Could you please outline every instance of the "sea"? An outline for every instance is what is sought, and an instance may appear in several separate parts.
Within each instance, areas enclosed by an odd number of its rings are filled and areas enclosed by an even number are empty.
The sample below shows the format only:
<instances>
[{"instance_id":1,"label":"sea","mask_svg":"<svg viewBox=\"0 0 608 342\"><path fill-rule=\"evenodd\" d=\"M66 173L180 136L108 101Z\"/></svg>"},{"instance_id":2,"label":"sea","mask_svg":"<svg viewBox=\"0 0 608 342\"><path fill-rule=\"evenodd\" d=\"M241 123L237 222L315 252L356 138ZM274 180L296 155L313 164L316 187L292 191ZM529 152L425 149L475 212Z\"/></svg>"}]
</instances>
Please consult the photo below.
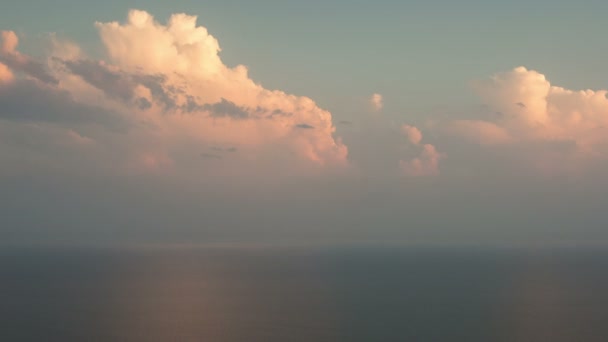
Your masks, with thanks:
<instances>
[{"instance_id":1,"label":"sea","mask_svg":"<svg viewBox=\"0 0 608 342\"><path fill-rule=\"evenodd\" d=\"M403 341L608 341L608 248L557 248L405 247L325 246L321 247L163 246L133 247L14 246L0 248L0 341L199 341L242 342Z\"/></svg>"}]
</instances>

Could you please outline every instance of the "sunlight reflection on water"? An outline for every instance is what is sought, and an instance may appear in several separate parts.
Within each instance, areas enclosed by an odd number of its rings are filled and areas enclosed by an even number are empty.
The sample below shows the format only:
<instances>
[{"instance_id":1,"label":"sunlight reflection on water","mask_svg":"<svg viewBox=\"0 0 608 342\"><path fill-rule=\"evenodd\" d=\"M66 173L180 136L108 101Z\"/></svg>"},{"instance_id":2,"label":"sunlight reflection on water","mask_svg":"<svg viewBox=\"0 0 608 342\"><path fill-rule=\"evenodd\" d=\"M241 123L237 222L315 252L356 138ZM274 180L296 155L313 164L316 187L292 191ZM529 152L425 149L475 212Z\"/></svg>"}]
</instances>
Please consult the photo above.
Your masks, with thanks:
<instances>
[{"instance_id":1,"label":"sunlight reflection on water","mask_svg":"<svg viewBox=\"0 0 608 342\"><path fill-rule=\"evenodd\" d=\"M608 302L608 279L604 271L608 265L608 253L564 254L434 249L327 249L314 250L241 250L237 249L135 250L5 250L0 252L0 294L4 297L0 315L2 338L9 340L223 341L394 341L398 340L469 341L600 341L607 336L605 307Z\"/></svg>"}]
</instances>

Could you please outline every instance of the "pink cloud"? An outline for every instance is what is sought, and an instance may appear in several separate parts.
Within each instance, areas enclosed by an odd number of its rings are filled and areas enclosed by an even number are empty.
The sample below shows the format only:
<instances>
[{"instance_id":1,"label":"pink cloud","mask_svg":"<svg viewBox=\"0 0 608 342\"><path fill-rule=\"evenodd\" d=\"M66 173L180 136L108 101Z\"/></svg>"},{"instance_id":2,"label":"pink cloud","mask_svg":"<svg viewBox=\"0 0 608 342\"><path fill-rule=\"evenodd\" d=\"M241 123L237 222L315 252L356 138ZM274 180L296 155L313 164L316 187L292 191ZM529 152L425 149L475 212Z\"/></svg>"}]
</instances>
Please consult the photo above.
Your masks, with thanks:
<instances>
[{"instance_id":1,"label":"pink cloud","mask_svg":"<svg viewBox=\"0 0 608 342\"><path fill-rule=\"evenodd\" d=\"M419 156L410 160L400 160L400 167L404 174L408 176L418 177L419 176L435 176L439 174L439 161L443 158L443 154L439 153L433 145L428 144L424 144Z\"/></svg>"},{"instance_id":2,"label":"pink cloud","mask_svg":"<svg viewBox=\"0 0 608 342\"><path fill-rule=\"evenodd\" d=\"M370 104L373 111L378 112L382 110L384 106L383 96L380 94L376 93L372 95L369 101L370 101Z\"/></svg>"},{"instance_id":3,"label":"pink cloud","mask_svg":"<svg viewBox=\"0 0 608 342\"><path fill-rule=\"evenodd\" d=\"M401 127L401 129L402 133L408 138L410 143L414 145L419 145L422 139L422 134L418 128L406 124Z\"/></svg>"},{"instance_id":4,"label":"pink cloud","mask_svg":"<svg viewBox=\"0 0 608 342\"><path fill-rule=\"evenodd\" d=\"M448 124L445 130L447 133L462 136L475 143L483 145L497 145L510 143L512 139L507 131L503 128L496 124L491 122L471 120L457 120Z\"/></svg>"},{"instance_id":5,"label":"pink cloud","mask_svg":"<svg viewBox=\"0 0 608 342\"><path fill-rule=\"evenodd\" d=\"M444 158L445 154L439 152L434 145L421 143L423 137L421 132L417 127L405 124L401 128L401 132L408 139L409 145L419 151L417 156L413 158L400 160L399 164L400 168L405 175L414 177L427 176L435 176L439 174L439 168L440 160Z\"/></svg>"},{"instance_id":6,"label":"pink cloud","mask_svg":"<svg viewBox=\"0 0 608 342\"><path fill-rule=\"evenodd\" d=\"M10 69L4 64L0 63L0 82L8 83L14 79L14 77Z\"/></svg>"},{"instance_id":7,"label":"pink cloud","mask_svg":"<svg viewBox=\"0 0 608 342\"><path fill-rule=\"evenodd\" d=\"M589 90L575 91L552 85L548 79L539 72L519 67L510 71L499 73L488 79L475 82L474 89L493 114L486 119L476 120L455 120L444 125L445 132L462 137L485 146L504 145L520 149L520 154L535 153L523 157L522 161L529 161L545 172L550 169L573 170L573 162L578 170L598 160L607 158L608 136L605 131L608 126L608 99L606 90Z\"/></svg>"},{"instance_id":8,"label":"pink cloud","mask_svg":"<svg viewBox=\"0 0 608 342\"><path fill-rule=\"evenodd\" d=\"M0 52L4 54L7 54L14 53L18 44L18 38L16 34L12 31L1 31L0 34L0 38L2 39L2 43L0 45Z\"/></svg>"},{"instance_id":9,"label":"pink cloud","mask_svg":"<svg viewBox=\"0 0 608 342\"><path fill-rule=\"evenodd\" d=\"M528 70L524 67L518 67L508 72L499 73L486 80L475 81L473 84L474 89L484 102L498 112L508 115L509 118L513 118L519 124L532 127L537 127L546 124L550 119L547 110L548 107L547 98L551 91L551 85L544 75L532 70Z\"/></svg>"},{"instance_id":10,"label":"pink cloud","mask_svg":"<svg viewBox=\"0 0 608 342\"><path fill-rule=\"evenodd\" d=\"M96 23L113 66L126 73L163 75L164 80L161 86L179 109L167 116L165 112L155 118L160 121L170 121L167 125L199 141L209 140L235 144L262 147L269 144L279 143L304 158L322 164L346 164L347 147L333 137L335 130L330 112L320 108L310 98L291 95L277 90L267 90L248 77L247 68L241 65L231 68L224 65L219 56L220 49L218 41L208 33L207 29L196 24L197 17L183 14L172 15L166 25L156 22L150 14L142 11L130 11L127 23ZM139 83L137 92L151 104L152 112L162 106L149 85ZM211 112L220 105L227 104L232 112ZM185 107L191 107L189 116L180 115ZM297 129L303 125L313 128L305 130ZM181 91L169 93L171 88ZM238 117L231 113L239 113Z\"/></svg>"},{"instance_id":11,"label":"pink cloud","mask_svg":"<svg viewBox=\"0 0 608 342\"><path fill-rule=\"evenodd\" d=\"M56 79L49 74L42 63L37 62L16 50L16 48L19 42L17 35L12 31L0 31L0 37L1 41L0 48L0 62L10 68L14 71L18 71L45 83L55 83Z\"/></svg>"},{"instance_id":12,"label":"pink cloud","mask_svg":"<svg viewBox=\"0 0 608 342\"><path fill-rule=\"evenodd\" d=\"M336 135L331 113L319 107L312 99L265 88L248 77L247 67L240 65L233 68L224 65L219 56L219 43L203 26L197 26L197 17L183 14L172 15L166 24L158 23L147 11L130 11L126 22L95 23L108 56L101 61L90 58L75 44L54 39L52 58L40 62L16 50L19 40L12 30L2 32L0 60L0 81L5 82L13 79L13 71L18 79L10 88L0 89L0 100L5 99L14 108L30 108L22 119L20 112L7 114L11 120L39 120L43 122L61 122L75 142L85 144L90 139L130 170L173 170L194 165L211 146L230 146L235 152L225 159L239 159L244 165L257 163L290 165L303 171L305 163L322 167L347 165L348 149ZM100 122L121 122L128 135L112 131L109 124L93 129L88 126ZM86 137L77 133L82 128L90 129ZM31 104L26 99L32 94L38 94ZM44 108L58 109L42 114Z\"/></svg>"}]
</instances>

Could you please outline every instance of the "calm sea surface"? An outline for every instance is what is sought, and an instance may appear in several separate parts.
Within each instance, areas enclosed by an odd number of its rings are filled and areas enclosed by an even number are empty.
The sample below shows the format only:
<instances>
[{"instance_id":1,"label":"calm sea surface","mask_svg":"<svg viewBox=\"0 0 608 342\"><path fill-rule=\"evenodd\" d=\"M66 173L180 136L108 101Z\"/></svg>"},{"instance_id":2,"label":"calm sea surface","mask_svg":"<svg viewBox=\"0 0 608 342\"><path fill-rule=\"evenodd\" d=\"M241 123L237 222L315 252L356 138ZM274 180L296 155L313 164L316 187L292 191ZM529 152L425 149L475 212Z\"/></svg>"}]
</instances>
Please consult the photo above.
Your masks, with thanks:
<instances>
[{"instance_id":1,"label":"calm sea surface","mask_svg":"<svg viewBox=\"0 0 608 342\"><path fill-rule=\"evenodd\" d=\"M240 249L236 248L194 249L4 248L0 251L0 341L386 341L608 341L608 251L563 249L537 251L430 248L394 248Z\"/></svg>"}]
</instances>

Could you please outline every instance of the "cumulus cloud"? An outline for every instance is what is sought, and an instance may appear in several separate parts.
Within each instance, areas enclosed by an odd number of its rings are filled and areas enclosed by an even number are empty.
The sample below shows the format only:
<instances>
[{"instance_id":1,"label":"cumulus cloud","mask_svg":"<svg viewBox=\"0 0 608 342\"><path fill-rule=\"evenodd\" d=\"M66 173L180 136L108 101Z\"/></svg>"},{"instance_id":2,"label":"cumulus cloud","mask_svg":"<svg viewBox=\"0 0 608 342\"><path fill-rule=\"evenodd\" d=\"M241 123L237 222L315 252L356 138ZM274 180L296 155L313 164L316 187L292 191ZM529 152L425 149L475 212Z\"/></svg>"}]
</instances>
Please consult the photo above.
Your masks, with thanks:
<instances>
[{"instance_id":1,"label":"cumulus cloud","mask_svg":"<svg viewBox=\"0 0 608 342\"><path fill-rule=\"evenodd\" d=\"M221 61L219 42L203 26L198 26L196 17L183 14L172 15L166 23L160 23L147 12L132 10L124 22L95 23L107 55L101 59L91 58L77 44L55 41L49 59L37 60L19 51L19 39L13 31L2 31L0 45L0 125L33 123L60 126L67 131L80 132L107 153L99 161L111 154L114 166L125 165L128 170L169 170L190 167L211 155L224 156L228 150L212 150L218 146L240 152L224 158L216 165L239 161L245 163L281 163L298 169L302 166L335 166L347 164L348 149L337 135L331 113L321 108L310 98L267 89L250 78L246 66L229 67ZM518 148L523 160L546 169L587 163L607 157L608 101L605 90L574 91L553 85L539 72L520 67L474 83L473 87L485 105L488 115L443 121L431 129L441 139L448 135L488 148L499 146ZM423 134L416 126L403 125L393 139L407 139L405 148L413 155L387 158L383 162L394 167L396 158L401 158L400 168L408 175L430 175L439 173L439 165L445 155L432 144L424 143ZM373 111L383 110L382 94L373 94L368 100ZM381 140L386 147L398 149L403 143ZM441 150L448 149L453 161L459 156L440 143ZM231 168L245 170L249 169L232 164ZM341 121L341 125L351 125L352 121Z\"/></svg>"},{"instance_id":2,"label":"cumulus cloud","mask_svg":"<svg viewBox=\"0 0 608 342\"><path fill-rule=\"evenodd\" d=\"M247 109L238 106L232 102L222 98L220 102L215 103L211 104L206 104L202 108L209 111L210 115L214 117L229 117L237 119L245 119L249 117Z\"/></svg>"},{"instance_id":3,"label":"cumulus cloud","mask_svg":"<svg viewBox=\"0 0 608 342\"><path fill-rule=\"evenodd\" d=\"M401 128L402 133L406 136L411 144L415 145L419 145L422 139L422 134L418 128L410 125L404 124Z\"/></svg>"},{"instance_id":4,"label":"cumulus cloud","mask_svg":"<svg viewBox=\"0 0 608 342\"><path fill-rule=\"evenodd\" d=\"M0 82L5 83L7 83L13 80L13 75L10 69L4 64L0 63Z\"/></svg>"},{"instance_id":5,"label":"cumulus cloud","mask_svg":"<svg viewBox=\"0 0 608 342\"><path fill-rule=\"evenodd\" d=\"M434 176L439 174L439 163L443 156L432 144L424 144L419 156L411 160L400 160L400 166L405 175L417 177L418 176Z\"/></svg>"},{"instance_id":6,"label":"cumulus cloud","mask_svg":"<svg viewBox=\"0 0 608 342\"><path fill-rule=\"evenodd\" d=\"M0 38L1 40L0 45L0 62L1 62L10 68L24 73L45 83L55 83L58 81L51 75L50 75L42 63L36 61L16 50L19 42L17 35L12 31L0 31Z\"/></svg>"},{"instance_id":7,"label":"cumulus cloud","mask_svg":"<svg viewBox=\"0 0 608 342\"><path fill-rule=\"evenodd\" d=\"M246 163L284 163L288 165L294 161L311 165L336 166L347 164L347 147L336 137L331 113L319 107L312 99L265 88L251 79L245 66L228 67L220 60L220 44L204 27L198 26L196 16L173 14L166 24L158 23L147 11L131 10L126 22L95 23L108 56L102 60L91 59L74 43L56 42L50 58L44 61L37 61L17 50L19 39L13 31L2 31L0 56L0 119L18 122L38 122L42 124L60 124L63 128L74 131L86 128L97 144L117 155L128 170L171 170L206 158L199 152L214 146L230 146L225 152L240 151L236 156Z\"/></svg>"},{"instance_id":8,"label":"cumulus cloud","mask_svg":"<svg viewBox=\"0 0 608 342\"><path fill-rule=\"evenodd\" d=\"M176 105L173 115L166 118L176 126L181 126L198 140L209 138L235 144L259 148L271 144L281 144L303 158L322 164L346 163L347 147L333 137L335 130L330 113L320 108L309 98L290 95L280 91L267 90L248 77L247 68L241 65L231 69L224 65L219 56L220 47L218 41L208 33L207 29L196 24L197 17L183 14L173 15L165 26L157 22L150 14L142 11L130 11L126 24L114 23L96 23L112 64L119 67L122 72L140 76L142 68L147 75L163 75L162 88ZM140 96L149 101L153 111L160 104L150 88L140 82ZM305 121L316 129L304 136L295 132L290 128ZM185 107L190 114L187 119L183 115Z\"/></svg>"},{"instance_id":9,"label":"cumulus cloud","mask_svg":"<svg viewBox=\"0 0 608 342\"><path fill-rule=\"evenodd\" d=\"M3 54L7 54L14 53L16 48L18 44L18 38L16 34L12 31L1 31L0 33L0 37L2 41L0 45L0 52Z\"/></svg>"},{"instance_id":10,"label":"cumulus cloud","mask_svg":"<svg viewBox=\"0 0 608 342\"><path fill-rule=\"evenodd\" d=\"M401 169L405 175L414 177L423 176L433 176L439 174L439 166L440 160L444 158L445 155L439 152L434 145L428 144L422 144L422 133L417 127L405 124L401 126L401 133L408 139L409 147L413 147L417 151L418 155L412 159L404 160L400 160L399 164Z\"/></svg>"},{"instance_id":11,"label":"cumulus cloud","mask_svg":"<svg viewBox=\"0 0 608 342\"><path fill-rule=\"evenodd\" d=\"M102 62L82 59L73 61L69 60L64 61L64 64L71 73L82 78L86 82L94 87L98 88L110 97L125 101L131 100L134 95L134 89L138 84L127 75L123 74L116 70L112 70Z\"/></svg>"},{"instance_id":12,"label":"cumulus cloud","mask_svg":"<svg viewBox=\"0 0 608 342\"><path fill-rule=\"evenodd\" d=\"M484 146L497 145L505 145L519 148L525 159L542 168L555 169L570 168L575 164L582 167L587 163L607 157L608 137L608 102L606 90L589 90L575 91L552 85L548 79L539 72L522 67L518 67L510 71L499 73L488 79L475 82L474 89L491 112L499 112L498 116L494 115L476 120L456 120L447 124L447 132L460 136ZM568 148L557 148L556 146L568 146ZM529 155L530 151L534 151L534 156Z\"/></svg>"},{"instance_id":13,"label":"cumulus cloud","mask_svg":"<svg viewBox=\"0 0 608 342\"><path fill-rule=\"evenodd\" d=\"M373 111L378 112L382 110L384 106L383 100L383 96L380 94L376 93L372 95L369 101L370 101L370 104Z\"/></svg>"}]
</instances>

